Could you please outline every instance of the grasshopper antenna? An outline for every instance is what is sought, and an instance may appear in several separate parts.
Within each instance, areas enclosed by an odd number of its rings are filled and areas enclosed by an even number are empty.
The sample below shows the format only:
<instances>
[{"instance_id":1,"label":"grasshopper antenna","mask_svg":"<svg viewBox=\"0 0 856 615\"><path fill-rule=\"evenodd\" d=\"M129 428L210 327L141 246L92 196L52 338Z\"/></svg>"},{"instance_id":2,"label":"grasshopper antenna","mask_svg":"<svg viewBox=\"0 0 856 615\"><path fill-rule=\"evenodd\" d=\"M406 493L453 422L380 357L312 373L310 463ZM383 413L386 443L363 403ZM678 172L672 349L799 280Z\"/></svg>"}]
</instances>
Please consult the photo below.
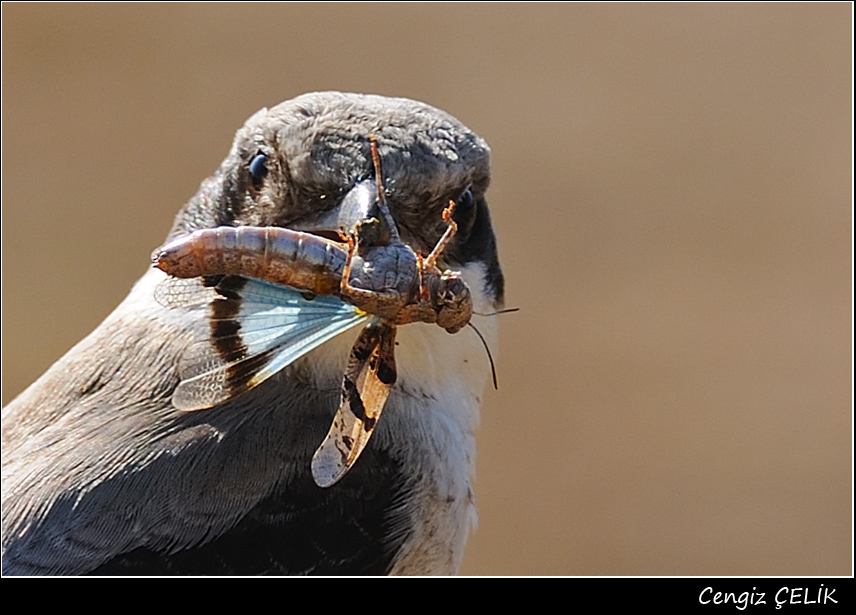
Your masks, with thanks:
<instances>
[{"instance_id":1,"label":"grasshopper antenna","mask_svg":"<svg viewBox=\"0 0 856 615\"><path fill-rule=\"evenodd\" d=\"M495 365L488 345L482 334L478 330L471 322L466 323L474 330L480 339L487 353L491 369L492 378L494 389L498 390L497 378L495 369ZM472 313L481 316L494 316L507 313L511 313L519 311L520 308L514 307L516 308L509 308L496 311L491 313L483 314L476 312Z\"/></svg>"},{"instance_id":2,"label":"grasshopper antenna","mask_svg":"<svg viewBox=\"0 0 856 615\"><path fill-rule=\"evenodd\" d=\"M519 306L514 308L508 308L493 312L484 314L474 311L473 314L485 317L495 316L497 315L516 312L520 310Z\"/></svg>"},{"instance_id":3,"label":"grasshopper antenna","mask_svg":"<svg viewBox=\"0 0 856 615\"><path fill-rule=\"evenodd\" d=\"M488 345L482 334L478 330L470 321L466 324L471 327L475 331L482 343L486 351L489 361L491 370L493 385L495 390L498 390L497 379L494 362Z\"/></svg>"}]
</instances>

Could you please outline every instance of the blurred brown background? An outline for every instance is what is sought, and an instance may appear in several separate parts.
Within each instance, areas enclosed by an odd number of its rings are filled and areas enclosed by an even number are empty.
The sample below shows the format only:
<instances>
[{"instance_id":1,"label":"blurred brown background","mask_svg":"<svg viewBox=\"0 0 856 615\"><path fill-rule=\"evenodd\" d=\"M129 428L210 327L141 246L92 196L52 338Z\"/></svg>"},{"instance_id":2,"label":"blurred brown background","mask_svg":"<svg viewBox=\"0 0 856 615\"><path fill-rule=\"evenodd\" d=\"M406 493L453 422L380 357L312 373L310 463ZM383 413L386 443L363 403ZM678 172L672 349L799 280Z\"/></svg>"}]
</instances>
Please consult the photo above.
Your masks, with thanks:
<instances>
[{"instance_id":1,"label":"blurred brown background","mask_svg":"<svg viewBox=\"0 0 856 615\"><path fill-rule=\"evenodd\" d=\"M411 97L447 110L482 135L493 148L494 179L489 195L507 281L507 303L522 311L501 317L500 390L487 392L480 429L477 492L481 521L467 548L464 574L673 575L852 575L851 240L851 5L317 5L3 5L2 400L7 403L107 315L147 267L150 251L161 243L178 208L226 155L235 130L255 111L308 91L332 89Z\"/></svg>"}]
</instances>

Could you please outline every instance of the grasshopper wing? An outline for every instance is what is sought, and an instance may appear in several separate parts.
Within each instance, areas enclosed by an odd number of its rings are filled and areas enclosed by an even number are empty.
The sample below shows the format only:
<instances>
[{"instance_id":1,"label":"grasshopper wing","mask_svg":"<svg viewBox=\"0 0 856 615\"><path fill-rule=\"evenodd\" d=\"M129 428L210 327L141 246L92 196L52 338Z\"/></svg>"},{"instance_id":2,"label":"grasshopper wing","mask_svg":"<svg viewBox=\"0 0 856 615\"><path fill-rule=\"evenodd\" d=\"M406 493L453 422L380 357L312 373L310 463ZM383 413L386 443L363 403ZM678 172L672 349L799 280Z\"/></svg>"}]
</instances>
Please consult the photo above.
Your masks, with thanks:
<instances>
[{"instance_id":1,"label":"grasshopper wing","mask_svg":"<svg viewBox=\"0 0 856 615\"><path fill-rule=\"evenodd\" d=\"M339 481L354 464L370 439L397 376L394 353L396 329L394 325L375 320L362 331L352 349L343 381L342 401L326 437L313 456L311 468L314 480L321 487L328 487Z\"/></svg>"},{"instance_id":2,"label":"grasshopper wing","mask_svg":"<svg viewBox=\"0 0 856 615\"><path fill-rule=\"evenodd\" d=\"M196 333L198 340L190 345L179 363L180 382L172 397L173 406L182 410L201 410L217 405L255 387L288 365L325 342L367 320L370 315L334 297L309 294L292 288L260 280L233 276L204 281L200 279L182 280L170 278L156 290L157 301L168 307L207 307L207 316L196 320L205 322Z\"/></svg>"}]
</instances>

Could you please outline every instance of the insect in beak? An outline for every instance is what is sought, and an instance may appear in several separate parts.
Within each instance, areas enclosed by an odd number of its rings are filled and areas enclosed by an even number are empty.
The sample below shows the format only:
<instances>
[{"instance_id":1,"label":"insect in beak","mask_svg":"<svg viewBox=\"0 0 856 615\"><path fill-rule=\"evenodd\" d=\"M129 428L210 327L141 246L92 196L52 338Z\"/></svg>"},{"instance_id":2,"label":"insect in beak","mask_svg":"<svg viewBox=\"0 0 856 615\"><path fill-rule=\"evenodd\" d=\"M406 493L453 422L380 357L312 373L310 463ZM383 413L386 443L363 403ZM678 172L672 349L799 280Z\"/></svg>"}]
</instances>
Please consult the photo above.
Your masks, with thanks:
<instances>
[{"instance_id":1,"label":"insect in beak","mask_svg":"<svg viewBox=\"0 0 856 615\"><path fill-rule=\"evenodd\" d=\"M314 234L277 227L223 227L199 230L166 244L152 255L155 266L174 276L157 288L156 299L166 307L209 306L209 327L206 338L190 347L180 364L180 382L173 395L173 404L181 410L207 409L251 389L324 342L363 322L370 321L352 347L343 379L341 401L328 433L312 457L312 474L317 485L327 488L340 480L355 463L371 438L396 379L395 348L396 327L413 322L435 323L453 334L468 324L473 310L471 293L459 273L437 268L438 258L455 233L454 201L442 213L448 228L426 258L402 242L385 198L381 163L376 139L369 137L375 175L374 184L358 184L335 214L327 213L305 222L305 227L331 223L334 214L338 223L348 224L342 235L348 246Z\"/></svg>"}]
</instances>

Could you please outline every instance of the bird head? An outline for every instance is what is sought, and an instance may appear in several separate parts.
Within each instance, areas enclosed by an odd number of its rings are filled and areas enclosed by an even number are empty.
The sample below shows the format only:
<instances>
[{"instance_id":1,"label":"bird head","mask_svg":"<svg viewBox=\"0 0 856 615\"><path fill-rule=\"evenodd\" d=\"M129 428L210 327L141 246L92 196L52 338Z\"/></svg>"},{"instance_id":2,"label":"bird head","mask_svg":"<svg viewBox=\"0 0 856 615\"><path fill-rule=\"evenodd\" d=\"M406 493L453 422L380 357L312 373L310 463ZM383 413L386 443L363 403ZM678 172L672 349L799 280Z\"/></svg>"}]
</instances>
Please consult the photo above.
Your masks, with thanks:
<instances>
[{"instance_id":1,"label":"bird head","mask_svg":"<svg viewBox=\"0 0 856 615\"><path fill-rule=\"evenodd\" d=\"M459 228L440 258L441 268L460 269L479 262L483 273L479 286L483 288L489 311L502 306L504 284L485 195L490 179L490 151L486 142L450 115L425 104L406 99L328 92L305 95L252 115L237 133L230 152L214 175L203 182L197 194L181 209L170 232L170 239L203 228L223 226L277 226L306 231L336 240L341 230L349 230L357 220L364 219L377 202L377 185L381 184L400 239L418 253L429 254L446 228L441 214L452 200L456 205L453 217ZM376 181L369 137L376 140L383 171L381 182ZM390 230L381 224L376 234L388 236Z\"/></svg>"}]
</instances>

